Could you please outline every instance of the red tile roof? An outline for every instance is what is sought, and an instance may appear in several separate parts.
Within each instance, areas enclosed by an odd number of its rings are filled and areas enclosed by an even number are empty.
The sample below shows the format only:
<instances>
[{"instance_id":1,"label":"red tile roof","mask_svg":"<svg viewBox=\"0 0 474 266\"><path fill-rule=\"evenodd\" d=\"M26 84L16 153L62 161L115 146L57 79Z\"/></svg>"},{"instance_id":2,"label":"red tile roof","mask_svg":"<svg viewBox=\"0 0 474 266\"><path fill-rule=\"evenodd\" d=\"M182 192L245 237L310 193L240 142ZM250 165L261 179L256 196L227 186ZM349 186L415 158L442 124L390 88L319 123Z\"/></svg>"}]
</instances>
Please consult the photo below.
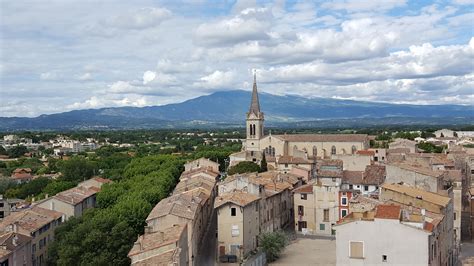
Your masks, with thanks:
<instances>
[{"instance_id":1,"label":"red tile roof","mask_svg":"<svg viewBox=\"0 0 474 266\"><path fill-rule=\"evenodd\" d=\"M379 205L377 208L375 216L375 218L382 219L396 219L396 220L400 219L400 215L401 207L396 205Z\"/></svg>"},{"instance_id":2,"label":"red tile roof","mask_svg":"<svg viewBox=\"0 0 474 266\"><path fill-rule=\"evenodd\" d=\"M375 156L375 152L374 151L366 150L360 150L356 151L356 154L367 156Z\"/></svg>"}]
</instances>

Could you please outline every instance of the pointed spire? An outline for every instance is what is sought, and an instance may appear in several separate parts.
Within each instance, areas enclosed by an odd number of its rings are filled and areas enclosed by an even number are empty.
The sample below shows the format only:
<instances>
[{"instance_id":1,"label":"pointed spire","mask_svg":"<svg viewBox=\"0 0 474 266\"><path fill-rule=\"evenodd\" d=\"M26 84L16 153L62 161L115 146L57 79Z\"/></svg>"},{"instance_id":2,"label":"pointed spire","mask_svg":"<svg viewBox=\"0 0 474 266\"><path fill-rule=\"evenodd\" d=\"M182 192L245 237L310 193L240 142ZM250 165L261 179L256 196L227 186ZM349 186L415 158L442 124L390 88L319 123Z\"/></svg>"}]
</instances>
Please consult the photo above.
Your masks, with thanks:
<instances>
[{"instance_id":1,"label":"pointed spire","mask_svg":"<svg viewBox=\"0 0 474 266\"><path fill-rule=\"evenodd\" d=\"M257 90L256 75L256 70L254 70L254 78L252 96L251 103L249 111L249 113L253 113L258 116L260 112L260 108L258 94Z\"/></svg>"}]
</instances>

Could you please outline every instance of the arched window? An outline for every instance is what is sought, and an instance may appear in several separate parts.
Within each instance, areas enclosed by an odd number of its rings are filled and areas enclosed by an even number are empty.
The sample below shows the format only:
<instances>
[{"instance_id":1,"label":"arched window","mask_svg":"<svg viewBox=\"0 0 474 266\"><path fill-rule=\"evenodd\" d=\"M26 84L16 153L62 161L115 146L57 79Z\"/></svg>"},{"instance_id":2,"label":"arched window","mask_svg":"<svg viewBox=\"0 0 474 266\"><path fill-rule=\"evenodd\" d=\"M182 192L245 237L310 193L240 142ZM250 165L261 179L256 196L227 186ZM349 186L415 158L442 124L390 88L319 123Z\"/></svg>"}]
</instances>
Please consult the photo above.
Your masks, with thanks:
<instances>
[{"instance_id":1,"label":"arched window","mask_svg":"<svg viewBox=\"0 0 474 266\"><path fill-rule=\"evenodd\" d=\"M272 156L275 157L275 149L273 146L272 151Z\"/></svg>"},{"instance_id":2,"label":"arched window","mask_svg":"<svg viewBox=\"0 0 474 266\"><path fill-rule=\"evenodd\" d=\"M336 147L334 146L332 146L331 150L331 154L334 155L336 154Z\"/></svg>"},{"instance_id":3,"label":"arched window","mask_svg":"<svg viewBox=\"0 0 474 266\"><path fill-rule=\"evenodd\" d=\"M268 155L269 155L269 149L267 146L265 149L265 154Z\"/></svg>"},{"instance_id":4,"label":"arched window","mask_svg":"<svg viewBox=\"0 0 474 266\"><path fill-rule=\"evenodd\" d=\"M352 154L355 154L357 150L356 146L354 144L352 147Z\"/></svg>"},{"instance_id":5,"label":"arched window","mask_svg":"<svg viewBox=\"0 0 474 266\"><path fill-rule=\"evenodd\" d=\"M315 146L314 145L312 149L313 151L313 156L315 156L316 158L317 154L317 147Z\"/></svg>"}]
</instances>

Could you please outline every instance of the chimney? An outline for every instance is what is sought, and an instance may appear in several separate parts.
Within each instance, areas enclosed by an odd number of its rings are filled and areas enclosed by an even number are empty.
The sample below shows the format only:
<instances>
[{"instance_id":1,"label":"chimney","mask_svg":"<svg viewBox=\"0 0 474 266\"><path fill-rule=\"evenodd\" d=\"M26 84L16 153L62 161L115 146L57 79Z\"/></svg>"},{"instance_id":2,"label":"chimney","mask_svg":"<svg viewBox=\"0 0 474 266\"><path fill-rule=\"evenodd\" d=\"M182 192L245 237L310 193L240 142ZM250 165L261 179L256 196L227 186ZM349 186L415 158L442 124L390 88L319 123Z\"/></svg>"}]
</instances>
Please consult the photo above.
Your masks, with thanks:
<instances>
[{"instance_id":1,"label":"chimney","mask_svg":"<svg viewBox=\"0 0 474 266\"><path fill-rule=\"evenodd\" d=\"M15 246L19 245L18 244L18 236L15 234L12 240L12 244Z\"/></svg>"}]
</instances>

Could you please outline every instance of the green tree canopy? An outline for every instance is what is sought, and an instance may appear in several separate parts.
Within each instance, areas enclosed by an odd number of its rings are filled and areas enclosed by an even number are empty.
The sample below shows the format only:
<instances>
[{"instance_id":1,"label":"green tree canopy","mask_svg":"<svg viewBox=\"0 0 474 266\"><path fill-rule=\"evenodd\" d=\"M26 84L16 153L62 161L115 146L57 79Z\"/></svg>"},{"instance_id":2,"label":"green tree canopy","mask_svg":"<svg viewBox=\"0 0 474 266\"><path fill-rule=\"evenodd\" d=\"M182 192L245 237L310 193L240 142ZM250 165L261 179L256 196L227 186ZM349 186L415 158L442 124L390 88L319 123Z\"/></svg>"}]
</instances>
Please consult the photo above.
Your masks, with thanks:
<instances>
[{"instance_id":1,"label":"green tree canopy","mask_svg":"<svg viewBox=\"0 0 474 266\"><path fill-rule=\"evenodd\" d=\"M241 173L260 172L261 172L261 169L259 165L253 162L245 161L243 161L234 166L229 168L228 175L231 175Z\"/></svg>"},{"instance_id":2,"label":"green tree canopy","mask_svg":"<svg viewBox=\"0 0 474 266\"><path fill-rule=\"evenodd\" d=\"M267 261L272 262L279 258L281 253L289 241L287 236L284 232L280 231L274 232L268 232L264 233L259 236L261 249L266 253Z\"/></svg>"}]
</instances>

